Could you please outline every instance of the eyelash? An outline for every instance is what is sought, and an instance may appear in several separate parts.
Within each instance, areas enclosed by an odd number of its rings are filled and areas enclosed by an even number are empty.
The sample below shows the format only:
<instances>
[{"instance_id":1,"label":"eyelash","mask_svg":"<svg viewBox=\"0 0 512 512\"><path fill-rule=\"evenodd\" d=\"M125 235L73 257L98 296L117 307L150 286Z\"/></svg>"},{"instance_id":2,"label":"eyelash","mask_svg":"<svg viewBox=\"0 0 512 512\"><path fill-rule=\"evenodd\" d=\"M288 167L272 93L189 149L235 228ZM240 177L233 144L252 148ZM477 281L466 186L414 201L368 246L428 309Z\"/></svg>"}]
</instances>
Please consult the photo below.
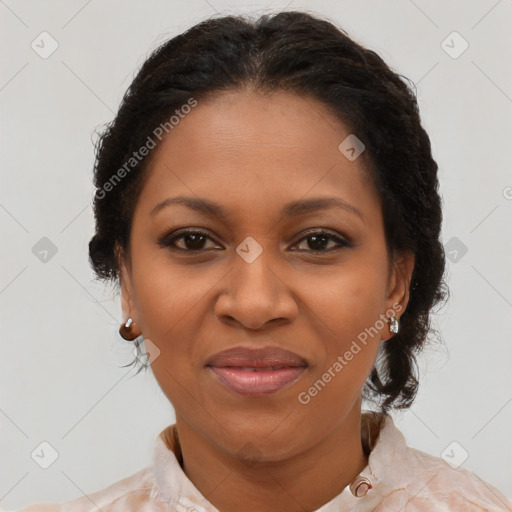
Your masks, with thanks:
<instances>
[{"instance_id":1,"label":"eyelash","mask_svg":"<svg viewBox=\"0 0 512 512\"><path fill-rule=\"evenodd\" d=\"M201 235L213 241L209 235L203 231L192 229L185 229L170 238L168 237L171 235L164 235L158 243L160 247L168 248L172 250L195 254L207 251L208 250L200 249L196 250L179 248L174 245L176 241L183 238L188 235ZM347 247L352 247L352 244L328 231L324 229L320 229L315 231L309 232L304 236L294 245L298 245L298 244L312 236L324 236L338 243L338 247L325 250L300 250L299 252L327 253Z\"/></svg>"}]
</instances>

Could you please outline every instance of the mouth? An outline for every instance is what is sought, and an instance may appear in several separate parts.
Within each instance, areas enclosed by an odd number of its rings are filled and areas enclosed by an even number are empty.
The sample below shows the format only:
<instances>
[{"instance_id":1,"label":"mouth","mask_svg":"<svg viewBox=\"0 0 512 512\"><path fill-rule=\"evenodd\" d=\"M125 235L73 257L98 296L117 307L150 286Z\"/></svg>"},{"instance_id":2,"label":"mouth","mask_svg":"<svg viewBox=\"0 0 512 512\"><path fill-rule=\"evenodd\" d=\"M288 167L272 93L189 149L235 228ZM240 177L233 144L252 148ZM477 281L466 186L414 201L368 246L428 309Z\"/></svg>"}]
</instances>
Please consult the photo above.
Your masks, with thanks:
<instances>
[{"instance_id":1,"label":"mouth","mask_svg":"<svg viewBox=\"0 0 512 512\"><path fill-rule=\"evenodd\" d=\"M306 366L286 366L264 367L219 367L207 366L208 369L217 377L218 381L236 393L247 396L262 396L272 394L277 392L297 381L306 369Z\"/></svg>"},{"instance_id":2,"label":"mouth","mask_svg":"<svg viewBox=\"0 0 512 512\"><path fill-rule=\"evenodd\" d=\"M262 396L278 392L284 388L290 386L299 379L308 366L306 362L302 357L295 353L276 346L270 346L256 349L239 346L218 353L211 358L206 365L207 369L216 377L217 381L236 393L248 396Z\"/></svg>"}]
</instances>

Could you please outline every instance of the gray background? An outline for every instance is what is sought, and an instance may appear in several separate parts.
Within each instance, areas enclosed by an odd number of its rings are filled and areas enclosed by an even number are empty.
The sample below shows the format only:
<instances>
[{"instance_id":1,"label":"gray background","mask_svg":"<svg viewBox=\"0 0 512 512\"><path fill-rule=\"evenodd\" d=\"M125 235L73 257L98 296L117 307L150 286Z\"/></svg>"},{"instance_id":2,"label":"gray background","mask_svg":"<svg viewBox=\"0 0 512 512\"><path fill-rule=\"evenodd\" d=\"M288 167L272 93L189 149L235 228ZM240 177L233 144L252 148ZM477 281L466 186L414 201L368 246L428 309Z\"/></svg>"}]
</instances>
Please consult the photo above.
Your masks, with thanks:
<instances>
[{"instance_id":1,"label":"gray background","mask_svg":"<svg viewBox=\"0 0 512 512\"><path fill-rule=\"evenodd\" d=\"M174 420L173 411L150 373L136 375L119 367L132 359L131 347L117 335L122 310L111 289L95 282L87 260L88 242L93 233L92 200L93 131L113 118L123 94L143 60L156 45L212 14L302 9L323 14L347 30L355 39L377 51L391 66L417 84L421 113L439 165L444 208L443 239L449 254L448 271L452 300L434 319L444 343L427 351L421 361L421 389L413 409L393 416L410 445L437 456L447 455L512 497L512 429L512 324L511 216L512 211L511 134L512 87L511 0L453 1L328 1L224 2L220 0L163 1L91 0L34 2L0 0L1 76L0 80L1 154L0 222L2 229L0 284L1 331L0 388L0 506L9 510L38 501L62 501L102 489L150 464L155 436ZM58 459L47 469L42 469L30 455L45 440L58 452ZM59 45L56 51L45 59L31 47L33 41L39 52L51 49L49 36L39 36L46 30ZM40 252L54 244L56 254Z\"/></svg>"}]
</instances>

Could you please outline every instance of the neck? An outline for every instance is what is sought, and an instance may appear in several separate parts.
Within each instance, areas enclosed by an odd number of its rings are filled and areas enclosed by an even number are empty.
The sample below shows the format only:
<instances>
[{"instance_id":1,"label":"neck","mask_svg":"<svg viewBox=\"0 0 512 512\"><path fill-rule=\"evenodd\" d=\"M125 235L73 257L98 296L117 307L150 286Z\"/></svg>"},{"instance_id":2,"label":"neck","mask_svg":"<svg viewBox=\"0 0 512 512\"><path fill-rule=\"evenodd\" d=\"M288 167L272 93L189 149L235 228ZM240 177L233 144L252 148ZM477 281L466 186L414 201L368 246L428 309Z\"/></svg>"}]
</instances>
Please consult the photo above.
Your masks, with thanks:
<instances>
[{"instance_id":1,"label":"neck","mask_svg":"<svg viewBox=\"0 0 512 512\"><path fill-rule=\"evenodd\" d=\"M342 421L317 442L294 456L272 461L258 460L251 463L244 462L235 454L229 453L193 429L179 414L175 416L183 460L183 471L204 497L221 512L273 512L277 510L296 511L315 510L335 498L366 466L368 461L361 440L360 400Z\"/></svg>"}]
</instances>

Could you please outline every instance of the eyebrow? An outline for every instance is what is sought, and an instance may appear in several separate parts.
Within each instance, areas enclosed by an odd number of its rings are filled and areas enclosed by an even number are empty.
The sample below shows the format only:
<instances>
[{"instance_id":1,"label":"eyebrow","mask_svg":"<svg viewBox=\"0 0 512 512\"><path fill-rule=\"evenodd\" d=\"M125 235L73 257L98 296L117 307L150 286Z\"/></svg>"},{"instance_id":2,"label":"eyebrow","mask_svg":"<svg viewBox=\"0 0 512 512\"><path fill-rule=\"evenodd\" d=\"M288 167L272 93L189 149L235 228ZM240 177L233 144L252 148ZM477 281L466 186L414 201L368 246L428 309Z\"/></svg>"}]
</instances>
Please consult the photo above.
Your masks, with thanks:
<instances>
[{"instance_id":1,"label":"eyebrow","mask_svg":"<svg viewBox=\"0 0 512 512\"><path fill-rule=\"evenodd\" d=\"M297 200L289 203L284 206L281 213L284 216L295 217L336 207L342 209L358 216L364 221L364 217L360 211L354 206L336 197L330 197L328 196ZM176 204L183 205L191 209L211 217L217 217L222 220L226 220L231 214L228 210L224 209L221 205L212 201L203 198L180 196L168 198L154 206L149 215L153 216L163 209L171 205Z\"/></svg>"}]
</instances>

